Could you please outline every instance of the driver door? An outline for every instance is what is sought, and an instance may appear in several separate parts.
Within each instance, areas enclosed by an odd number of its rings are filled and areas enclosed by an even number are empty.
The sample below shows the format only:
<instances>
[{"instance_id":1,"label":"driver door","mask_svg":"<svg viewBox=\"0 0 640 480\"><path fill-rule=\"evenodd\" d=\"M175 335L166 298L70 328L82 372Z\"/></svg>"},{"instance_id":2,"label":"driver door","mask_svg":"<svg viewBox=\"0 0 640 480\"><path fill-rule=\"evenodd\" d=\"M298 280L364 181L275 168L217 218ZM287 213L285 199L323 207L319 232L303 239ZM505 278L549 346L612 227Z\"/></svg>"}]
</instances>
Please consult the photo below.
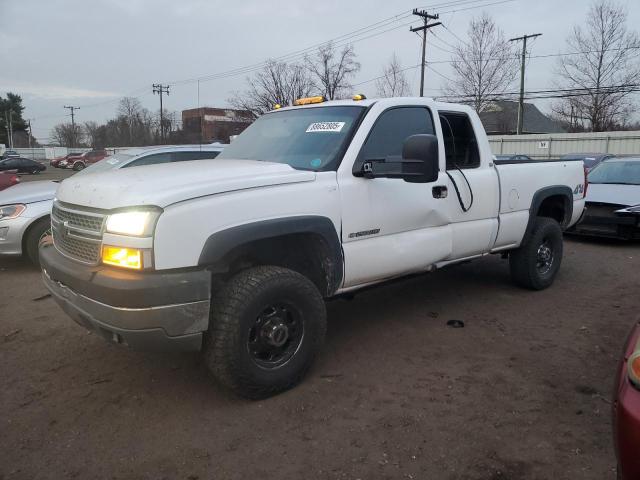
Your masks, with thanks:
<instances>
[{"instance_id":1,"label":"driver door","mask_svg":"<svg viewBox=\"0 0 640 480\"><path fill-rule=\"evenodd\" d=\"M371 283L409 273L423 271L435 263L445 259L450 255L452 246L450 221L447 215L449 208L443 208L448 199L437 196L438 188L446 185L446 174L441 171L437 182L427 183L410 183L400 179L379 178L369 179L354 176L353 172L361 168L364 161L392 156L401 156L403 143L407 137L417 134L435 134L433 115L428 107L409 105L384 109L384 104L377 108L381 110L376 117L372 108L359 131L370 131L361 144L352 168L348 167L347 157L339 173L339 187L342 200L342 238L345 260L345 288ZM366 121L373 123L368 129ZM355 137L352 147L357 144Z\"/></svg>"}]
</instances>

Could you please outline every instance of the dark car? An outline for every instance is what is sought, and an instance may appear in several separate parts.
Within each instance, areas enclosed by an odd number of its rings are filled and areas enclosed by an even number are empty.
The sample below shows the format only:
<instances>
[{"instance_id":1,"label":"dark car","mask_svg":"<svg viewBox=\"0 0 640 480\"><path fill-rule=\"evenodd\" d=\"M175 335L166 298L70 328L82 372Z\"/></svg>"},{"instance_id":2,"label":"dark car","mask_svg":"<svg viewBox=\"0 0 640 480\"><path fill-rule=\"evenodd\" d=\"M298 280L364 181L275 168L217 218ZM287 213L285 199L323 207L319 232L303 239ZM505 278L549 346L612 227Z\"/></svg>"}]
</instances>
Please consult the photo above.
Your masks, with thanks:
<instances>
[{"instance_id":1,"label":"dark car","mask_svg":"<svg viewBox=\"0 0 640 480\"><path fill-rule=\"evenodd\" d=\"M3 159L19 157L19 155L16 151L12 150L6 150L3 154L1 158Z\"/></svg>"},{"instance_id":2,"label":"dark car","mask_svg":"<svg viewBox=\"0 0 640 480\"><path fill-rule=\"evenodd\" d=\"M623 480L635 480L640 478L640 457L638 450L640 443L640 324L636 323L628 337L618 369L612 406L615 450L618 462L618 479Z\"/></svg>"},{"instance_id":3,"label":"dark car","mask_svg":"<svg viewBox=\"0 0 640 480\"><path fill-rule=\"evenodd\" d=\"M16 158L12 157L0 161L0 171L14 170L18 173L22 173L37 174L42 171L46 170L46 166L40 163L26 158L18 157Z\"/></svg>"},{"instance_id":4,"label":"dark car","mask_svg":"<svg viewBox=\"0 0 640 480\"><path fill-rule=\"evenodd\" d=\"M612 237L630 240L635 239L640 239L640 214L635 206L640 205L640 158L627 157L629 158L613 158L601 163L588 173L588 188L585 198L586 204L585 212L580 222L568 232L594 236Z\"/></svg>"},{"instance_id":5,"label":"dark car","mask_svg":"<svg viewBox=\"0 0 640 480\"><path fill-rule=\"evenodd\" d=\"M589 171L595 167L603 161L616 157L612 154L592 153L573 153L565 155L560 158L562 160L582 160L587 171Z\"/></svg>"},{"instance_id":6,"label":"dark car","mask_svg":"<svg viewBox=\"0 0 640 480\"><path fill-rule=\"evenodd\" d=\"M530 157L526 155L520 154L498 154L500 155L495 155L496 159L496 160L503 161L530 161L534 160Z\"/></svg>"}]
</instances>

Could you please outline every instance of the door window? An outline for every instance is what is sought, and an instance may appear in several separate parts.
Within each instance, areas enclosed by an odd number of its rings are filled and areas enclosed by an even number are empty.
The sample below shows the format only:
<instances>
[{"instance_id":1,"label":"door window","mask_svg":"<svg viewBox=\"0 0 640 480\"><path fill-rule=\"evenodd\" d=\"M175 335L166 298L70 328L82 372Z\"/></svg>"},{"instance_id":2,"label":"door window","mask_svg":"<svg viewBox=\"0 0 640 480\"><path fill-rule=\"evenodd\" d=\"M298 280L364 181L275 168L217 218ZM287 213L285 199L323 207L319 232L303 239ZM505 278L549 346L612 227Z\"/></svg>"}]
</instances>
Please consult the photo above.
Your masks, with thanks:
<instances>
[{"instance_id":1,"label":"door window","mask_svg":"<svg viewBox=\"0 0 640 480\"><path fill-rule=\"evenodd\" d=\"M440 112L440 119L445 149L446 163L447 170L456 169L466 169L479 167L480 163L480 158L477 140L469 118L466 114L457 112Z\"/></svg>"},{"instance_id":2,"label":"door window","mask_svg":"<svg viewBox=\"0 0 640 480\"><path fill-rule=\"evenodd\" d=\"M434 127L430 112L426 107L401 107L390 109L382 113L375 123L360 152L354 166L354 171L359 171L363 163L368 160L379 159L390 157L401 157L403 144L408 136L419 134L434 134Z\"/></svg>"},{"instance_id":3,"label":"door window","mask_svg":"<svg viewBox=\"0 0 640 480\"><path fill-rule=\"evenodd\" d=\"M152 165L164 163L168 163L172 161L172 153L168 152L166 153L161 153L149 155L136 160L124 166L123 168L135 167L137 166Z\"/></svg>"},{"instance_id":4,"label":"door window","mask_svg":"<svg viewBox=\"0 0 640 480\"><path fill-rule=\"evenodd\" d=\"M175 162L182 161L187 161L205 159L212 159L216 157L221 152L213 151L187 151L185 152L177 152L173 153L173 160L171 160Z\"/></svg>"}]
</instances>

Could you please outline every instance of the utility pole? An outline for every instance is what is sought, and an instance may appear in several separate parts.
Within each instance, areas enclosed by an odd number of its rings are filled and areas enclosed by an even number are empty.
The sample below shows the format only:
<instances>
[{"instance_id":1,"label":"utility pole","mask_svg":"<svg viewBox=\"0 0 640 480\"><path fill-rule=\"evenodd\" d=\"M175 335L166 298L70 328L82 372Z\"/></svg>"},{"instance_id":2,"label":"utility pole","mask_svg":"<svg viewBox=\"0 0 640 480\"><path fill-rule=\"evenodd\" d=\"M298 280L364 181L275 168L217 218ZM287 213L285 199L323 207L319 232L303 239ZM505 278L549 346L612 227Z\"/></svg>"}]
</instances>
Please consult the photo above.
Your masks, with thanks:
<instances>
[{"instance_id":1,"label":"utility pole","mask_svg":"<svg viewBox=\"0 0 640 480\"><path fill-rule=\"evenodd\" d=\"M160 98L160 123L161 141L164 145L165 139L164 131L163 100L163 94L169 95L169 85L164 86L161 84L153 84L153 94L159 94Z\"/></svg>"},{"instance_id":2,"label":"utility pole","mask_svg":"<svg viewBox=\"0 0 640 480\"><path fill-rule=\"evenodd\" d=\"M80 108L81 107L73 106L64 106L64 108L69 109L71 114L72 126L73 137L72 138L72 143L71 148L75 147L76 139L75 115L75 110L79 110Z\"/></svg>"},{"instance_id":3,"label":"utility pole","mask_svg":"<svg viewBox=\"0 0 640 480\"><path fill-rule=\"evenodd\" d=\"M520 91L518 111L517 126L516 132L519 136L523 132L524 103L525 77L526 53L527 41L529 38L533 38L543 35L540 33L536 34L528 35L524 35L520 37L510 39L509 41L522 41L521 68Z\"/></svg>"},{"instance_id":4,"label":"utility pole","mask_svg":"<svg viewBox=\"0 0 640 480\"><path fill-rule=\"evenodd\" d=\"M428 20L435 20L439 19L439 14L432 15L428 14L426 10L413 9L412 14L422 18L423 22L423 26L421 27L410 28L411 32L423 31L422 40L422 61L421 70L420 93L420 97L424 97L424 82L426 63L426 38L428 29L442 24L439 22L428 24Z\"/></svg>"},{"instance_id":5,"label":"utility pole","mask_svg":"<svg viewBox=\"0 0 640 480\"><path fill-rule=\"evenodd\" d=\"M9 145L9 149L13 149L13 139L12 122L12 118L13 110L9 109L5 111L5 126L7 133L7 140Z\"/></svg>"}]
</instances>

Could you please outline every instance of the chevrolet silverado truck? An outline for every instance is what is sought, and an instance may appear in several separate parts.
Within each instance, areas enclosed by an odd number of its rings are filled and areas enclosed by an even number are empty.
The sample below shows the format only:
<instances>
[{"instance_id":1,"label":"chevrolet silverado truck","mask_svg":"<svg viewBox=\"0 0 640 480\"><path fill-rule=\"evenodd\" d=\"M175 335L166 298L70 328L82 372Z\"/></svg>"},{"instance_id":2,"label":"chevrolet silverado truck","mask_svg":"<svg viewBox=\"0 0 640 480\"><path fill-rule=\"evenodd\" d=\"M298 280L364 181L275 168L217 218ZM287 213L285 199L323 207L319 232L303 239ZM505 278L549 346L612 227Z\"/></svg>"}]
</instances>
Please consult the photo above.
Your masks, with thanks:
<instances>
[{"instance_id":1,"label":"chevrolet silverado truck","mask_svg":"<svg viewBox=\"0 0 640 480\"><path fill-rule=\"evenodd\" d=\"M261 116L218 156L216 162L165 164L71 177L61 183L52 210L53 243L39 248L44 282L58 304L78 323L113 342L138 349L202 351L204 362L217 379L243 397L261 398L289 389L302 379L322 346L326 328L325 300L394 278L433 270L493 253L508 257L514 282L537 291L550 286L560 267L563 249L562 230L576 223L583 212L586 183L582 161L496 161L477 114L469 107L421 98L364 99L358 95L352 100L326 102L322 97L309 97Z\"/></svg>"}]
</instances>

